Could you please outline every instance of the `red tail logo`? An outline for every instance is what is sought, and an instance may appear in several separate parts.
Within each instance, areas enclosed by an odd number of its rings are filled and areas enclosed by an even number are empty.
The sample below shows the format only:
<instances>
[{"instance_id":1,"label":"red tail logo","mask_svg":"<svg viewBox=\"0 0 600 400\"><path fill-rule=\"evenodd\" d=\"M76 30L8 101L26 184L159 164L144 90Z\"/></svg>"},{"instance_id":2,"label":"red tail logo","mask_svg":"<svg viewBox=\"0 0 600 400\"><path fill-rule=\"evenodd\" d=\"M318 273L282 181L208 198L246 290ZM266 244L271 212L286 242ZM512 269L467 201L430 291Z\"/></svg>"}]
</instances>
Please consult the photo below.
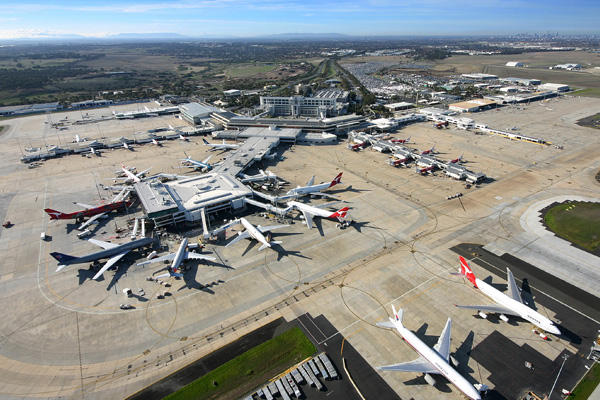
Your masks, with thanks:
<instances>
[{"instance_id":1,"label":"red tail logo","mask_svg":"<svg viewBox=\"0 0 600 400\"><path fill-rule=\"evenodd\" d=\"M345 219L348 211L349 211L349 207L345 207L341 209L332 214L329 218L332 218Z\"/></svg>"},{"instance_id":2,"label":"red tail logo","mask_svg":"<svg viewBox=\"0 0 600 400\"><path fill-rule=\"evenodd\" d=\"M467 262L464 258L464 257L460 256L461 270L461 274L467 278L475 287L477 287L476 278L469 266Z\"/></svg>"},{"instance_id":3,"label":"red tail logo","mask_svg":"<svg viewBox=\"0 0 600 400\"><path fill-rule=\"evenodd\" d=\"M62 219L60 218L63 214L64 213L51 209L45 209L44 211L49 215L52 220Z\"/></svg>"},{"instance_id":4,"label":"red tail logo","mask_svg":"<svg viewBox=\"0 0 600 400\"><path fill-rule=\"evenodd\" d=\"M341 183L341 178L343 173L339 173L336 177L331 183L329 187L331 187L337 184Z\"/></svg>"}]
</instances>

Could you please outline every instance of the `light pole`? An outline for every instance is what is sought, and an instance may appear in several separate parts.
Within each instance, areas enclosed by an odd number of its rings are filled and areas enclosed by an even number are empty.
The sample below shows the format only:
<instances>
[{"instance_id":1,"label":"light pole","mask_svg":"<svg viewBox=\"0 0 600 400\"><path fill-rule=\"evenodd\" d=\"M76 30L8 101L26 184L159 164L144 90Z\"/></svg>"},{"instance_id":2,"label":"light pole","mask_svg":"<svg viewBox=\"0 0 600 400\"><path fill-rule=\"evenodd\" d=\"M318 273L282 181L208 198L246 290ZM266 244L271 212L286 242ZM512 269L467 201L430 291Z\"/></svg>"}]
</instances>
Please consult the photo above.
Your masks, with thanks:
<instances>
[{"instance_id":1,"label":"light pole","mask_svg":"<svg viewBox=\"0 0 600 400\"><path fill-rule=\"evenodd\" d=\"M565 354L561 357L563 357L563 361L556 378L554 383L548 396L548 399L550 400L551 398L551 396L555 387L560 375L566 361L569 357L569 355L567 354Z\"/></svg>"}]
</instances>

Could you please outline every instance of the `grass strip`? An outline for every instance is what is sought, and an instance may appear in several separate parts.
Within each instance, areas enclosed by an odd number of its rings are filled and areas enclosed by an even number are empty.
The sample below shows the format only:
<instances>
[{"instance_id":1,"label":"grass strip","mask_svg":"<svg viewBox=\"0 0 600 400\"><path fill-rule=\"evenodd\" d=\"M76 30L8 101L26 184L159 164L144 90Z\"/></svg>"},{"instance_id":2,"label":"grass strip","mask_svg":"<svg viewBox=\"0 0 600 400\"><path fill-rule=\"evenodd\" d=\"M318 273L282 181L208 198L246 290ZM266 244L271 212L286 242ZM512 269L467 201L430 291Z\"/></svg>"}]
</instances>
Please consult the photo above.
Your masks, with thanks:
<instances>
[{"instance_id":1,"label":"grass strip","mask_svg":"<svg viewBox=\"0 0 600 400\"><path fill-rule=\"evenodd\" d=\"M571 393L568 399L582 399L580 400L588 399L600 382L600 366L598 363L594 363L593 365L576 387Z\"/></svg>"},{"instance_id":2,"label":"grass strip","mask_svg":"<svg viewBox=\"0 0 600 400\"><path fill-rule=\"evenodd\" d=\"M317 350L314 346L298 327L296 327L272 339L261 344L224 364L165 398L163 400L219 399L242 395L282 371L314 354Z\"/></svg>"}]
</instances>

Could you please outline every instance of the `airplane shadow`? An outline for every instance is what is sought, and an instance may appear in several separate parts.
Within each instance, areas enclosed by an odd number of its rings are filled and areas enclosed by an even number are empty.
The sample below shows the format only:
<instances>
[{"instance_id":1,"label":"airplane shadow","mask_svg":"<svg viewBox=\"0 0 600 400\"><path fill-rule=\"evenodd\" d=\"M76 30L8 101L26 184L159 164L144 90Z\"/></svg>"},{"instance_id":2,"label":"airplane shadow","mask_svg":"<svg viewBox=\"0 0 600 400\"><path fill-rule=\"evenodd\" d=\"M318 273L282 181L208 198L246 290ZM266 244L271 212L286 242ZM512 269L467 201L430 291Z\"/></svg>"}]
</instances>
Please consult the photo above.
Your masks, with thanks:
<instances>
[{"instance_id":1,"label":"airplane shadow","mask_svg":"<svg viewBox=\"0 0 600 400\"><path fill-rule=\"evenodd\" d=\"M350 227L354 228L357 232L362 233L362 228L375 228L369 225L368 226L368 222L359 222L353 221L350 225ZM374 229L378 229L380 228L376 228Z\"/></svg>"},{"instance_id":2,"label":"airplane shadow","mask_svg":"<svg viewBox=\"0 0 600 400\"><path fill-rule=\"evenodd\" d=\"M469 375L475 372L473 369L468 366L468 362L470 358L470 354L473 348L474 336L474 331L470 331L465 339L460 346L456 349L454 353L451 353L458 362L458 366L457 369L460 368L460 370L465 372L462 376Z\"/></svg>"},{"instance_id":3,"label":"airplane shadow","mask_svg":"<svg viewBox=\"0 0 600 400\"><path fill-rule=\"evenodd\" d=\"M280 245L276 244L274 244L272 250L278 253L277 261L279 261L284 257L288 257L293 256L310 260L312 260L312 258L302 255L300 251L286 250Z\"/></svg>"},{"instance_id":4,"label":"airplane shadow","mask_svg":"<svg viewBox=\"0 0 600 400\"><path fill-rule=\"evenodd\" d=\"M537 311L537 308L534 301L534 297L531 291L527 278L523 278L522 283L521 291L521 295L522 299L527 306Z\"/></svg>"},{"instance_id":5,"label":"airplane shadow","mask_svg":"<svg viewBox=\"0 0 600 400\"><path fill-rule=\"evenodd\" d=\"M449 393L453 390L448 386L448 382L442 375L436 374L432 376L436 382L435 387L438 391L445 393ZM403 382L404 384L409 386L429 384L425 379L424 374L423 374Z\"/></svg>"},{"instance_id":6,"label":"airplane shadow","mask_svg":"<svg viewBox=\"0 0 600 400\"><path fill-rule=\"evenodd\" d=\"M354 185L348 185L347 187L338 189L336 190L329 190L327 193L334 195L340 193L346 192L359 193L365 192L369 192L372 190L364 189L357 189L352 186Z\"/></svg>"},{"instance_id":7,"label":"airplane shadow","mask_svg":"<svg viewBox=\"0 0 600 400\"><path fill-rule=\"evenodd\" d=\"M92 279L95 274L95 270L88 268L89 269L80 268L78 271L79 285L82 285L85 281L90 280Z\"/></svg>"}]
</instances>

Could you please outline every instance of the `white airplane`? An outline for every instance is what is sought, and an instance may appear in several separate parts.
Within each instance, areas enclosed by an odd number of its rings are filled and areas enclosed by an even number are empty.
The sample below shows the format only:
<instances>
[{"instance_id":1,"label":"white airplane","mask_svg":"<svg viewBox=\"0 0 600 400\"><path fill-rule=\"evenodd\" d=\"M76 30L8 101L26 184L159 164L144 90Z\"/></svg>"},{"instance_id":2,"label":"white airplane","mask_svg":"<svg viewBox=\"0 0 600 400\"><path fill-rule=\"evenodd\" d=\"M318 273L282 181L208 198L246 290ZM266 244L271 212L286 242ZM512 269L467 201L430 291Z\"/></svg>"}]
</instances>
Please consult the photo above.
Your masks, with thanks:
<instances>
[{"instance_id":1,"label":"white airplane","mask_svg":"<svg viewBox=\"0 0 600 400\"><path fill-rule=\"evenodd\" d=\"M145 175L152 167L149 168L139 173L135 174L127 168L121 163L122 167L122 171L126 178L125 179L125 183L137 183L142 182L142 180ZM115 178L115 182L117 178Z\"/></svg>"},{"instance_id":2,"label":"white airplane","mask_svg":"<svg viewBox=\"0 0 600 400\"><path fill-rule=\"evenodd\" d=\"M258 251L261 251L268 247L270 248L272 244L281 244L281 241L274 241L270 240L270 235L265 236L264 234L274 230L289 226L290 225L278 225L263 227L259 225L256 227L244 218L240 218L237 224L241 223L246 230L238 232L238 236L225 246L228 247L244 239L252 238L256 240L262 244ZM230 226L234 224L230 224Z\"/></svg>"},{"instance_id":3,"label":"white airplane","mask_svg":"<svg viewBox=\"0 0 600 400\"><path fill-rule=\"evenodd\" d=\"M481 398L479 391L450 365L451 318L448 318L446 325L434 347L430 348L411 331L404 327L402 323L403 313L403 309L396 310L393 305L394 318L389 317L389 322L377 323L377 326L389 329L397 329L401 336L421 356L417 359L409 362L377 367L378 370L424 373L426 382L435 387L436 380L430 374L441 374L466 396L470 399L475 400L480 400Z\"/></svg>"},{"instance_id":4,"label":"white airplane","mask_svg":"<svg viewBox=\"0 0 600 400\"><path fill-rule=\"evenodd\" d=\"M478 310L479 315L483 318L487 318L486 312L497 313L503 321L508 322L508 318L506 315L518 316L528 321L547 332L557 335L561 335L561 332L554 322L526 305L523 301L513 275L511 271L507 268L508 295L501 292L487 283L476 278L465 259L460 255L461 270L459 274L466 278L477 288L497 303L496 305L483 305L467 306L457 305L457 307Z\"/></svg>"},{"instance_id":5,"label":"white airplane","mask_svg":"<svg viewBox=\"0 0 600 400\"><path fill-rule=\"evenodd\" d=\"M206 171L210 171L213 167L213 165L209 164L208 163L209 159L213 156L212 155L208 157L202 161L198 161L191 159L185 152L183 153L187 156L186 157L185 159L180 159L181 163L188 167L193 168L196 170L200 170L204 172Z\"/></svg>"},{"instance_id":6,"label":"white airplane","mask_svg":"<svg viewBox=\"0 0 600 400\"><path fill-rule=\"evenodd\" d=\"M161 146L163 145L156 139L152 139L152 142L151 143L155 145L160 147Z\"/></svg>"},{"instance_id":7,"label":"white airplane","mask_svg":"<svg viewBox=\"0 0 600 400\"><path fill-rule=\"evenodd\" d=\"M300 186L287 192L286 195L293 195L297 196L304 195L317 195L325 197L330 197L335 198L334 196L328 195L320 192L323 190L333 187L337 184L341 184L341 177L343 173L341 171L331 182L327 182L315 185L314 183L315 175L308 181L306 186L302 187Z\"/></svg>"},{"instance_id":8,"label":"white airplane","mask_svg":"<svg viewBox=\"0 0 600 400\"><path fill-rule=\"evenodd\" d=\"M299 210L303 213L306 224L309 229L312 229L312 218L316 216L323 218L336 219L345 226L347 226L351 223L345 219L348 213L349 207L344 207L332 213L331 211L324 210L320 208L311 206L301 203L295 201L291 201L287 203L288 205L288 209L295 208Z\"/></svg>"},{"instance_id":9,"label":"white airplane","mask_svg":"<svg viewBox=\"0 0 600 400\"><path fill-rule=\"evenodd\" d=\"M209 143L206 139L203 139L204 145L209 146L213 149L210 150L228 150L235 149L239 148L240 144L227 144L224 138L222 144L213 144Z\"/></svg>"},{"instance_id":10,"label":"white airplane","mask_svg":"<svg viewBox=\"0 0 600 400\"><path fill-rule=\"evenodd\" d=\"M215 260L217 258L186 251L186 249L188 242L188 238L184 238L180 245L179 249L174 253L170 253L164 256L156 258L137 264L137 266L140 266L158 262L162 262L168 260L172 260L171 264L168 268L168 272L164 274L156 276L155 278L182 277L184 276L178 272L179 266L183 260L191 259L206 260Z\"/></svg>"}]
</instances>

